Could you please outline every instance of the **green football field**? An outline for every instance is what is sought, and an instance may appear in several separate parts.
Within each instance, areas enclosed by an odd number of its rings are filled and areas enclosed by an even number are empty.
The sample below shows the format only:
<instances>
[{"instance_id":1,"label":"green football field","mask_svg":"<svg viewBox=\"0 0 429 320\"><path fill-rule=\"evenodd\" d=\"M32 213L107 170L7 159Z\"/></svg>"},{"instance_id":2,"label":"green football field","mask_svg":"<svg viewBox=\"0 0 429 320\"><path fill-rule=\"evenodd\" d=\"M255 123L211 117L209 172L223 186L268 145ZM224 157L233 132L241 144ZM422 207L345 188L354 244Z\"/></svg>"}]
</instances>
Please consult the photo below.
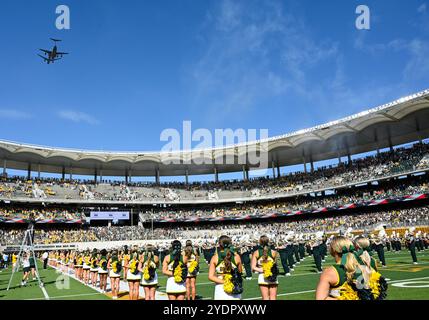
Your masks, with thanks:
<instances>
[{"instance_id":1,"label":"green football field","mask_svg":"<svg viewBox=\"0 0 429 320\"><path fill-rule=\"evenodd\" d=\"M389 285L388 300L424 300L429 299L429 251L418 253L419 265L412 264L411 257L408 251L403 250L399 253L386 252L387 267L380 270L384 277L388 279ZM51 268L44 270L39 266L42 280L45 284L44 288L49 299L70 300L99 300L111 299L108 295L102 294L72 278L60 274ZM313 300L315 291L319 276L315 271L313 257L306 257L304 261L297 265L292 275L287 277L279 276L279 299L290 300ZM31 282L25 287L20 287L21 273L16 273L9 291L6 290L10 277L10 269L0 272L0 299L34 299L38 300L45 299L45 293L39 288L37 281ZM205 262L201 262L201 268L197 283L197 294L204 299L212 299L214 292L214 285L207 278L207 272L208 268ZM252 280L244 281L244 288L243 299L258 300L260 296L256 274ZM165 292L166 278L159 273L159 286L158 291ZM328 266L333 263L329 257L324 265ZM121 299L127 299L126 295Z\"/></svg>"}]
</instances>

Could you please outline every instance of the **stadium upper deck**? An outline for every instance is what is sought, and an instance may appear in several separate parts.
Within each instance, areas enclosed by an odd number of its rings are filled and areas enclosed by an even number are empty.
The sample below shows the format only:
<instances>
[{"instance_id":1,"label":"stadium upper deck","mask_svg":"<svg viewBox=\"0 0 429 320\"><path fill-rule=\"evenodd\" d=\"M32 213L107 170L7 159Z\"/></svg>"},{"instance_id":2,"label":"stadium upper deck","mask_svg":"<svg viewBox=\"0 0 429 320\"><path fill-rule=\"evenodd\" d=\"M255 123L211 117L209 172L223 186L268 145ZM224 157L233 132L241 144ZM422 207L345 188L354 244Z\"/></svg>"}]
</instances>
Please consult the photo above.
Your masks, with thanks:
<instances>
[{"instance_id":1,"label":"stadium upper deck","mask_svg":"<svg viewBox=\"0 0 429 320\"><path fill-rule=\"evenodd\" d=\"M110 176L125 176L127 183L131 177L148 176L155 176L159 182L159 176L183 176L205 174L213 174L217 181L219 173L234 172L243 172L244 181L249 177L248 172L254 168L251 163L241 164L238 160L233 164L218 164L217 159L233 155L235 160L244 156L252 146L258 147L265 142L268 155L267 167L272 168L273 176L280 174L280 167L299 164L309 164L312 170L313 162L344 157L351 157L351 155L387 148L415 141L420 141L429 137L429 89L340 120L276 137L243 144L205 150L180 151L167 154L160 152L111 152L78 150L40 146L4 141L0 141L0 159L3 163L3 170L9 169L27 170L29 174L33 171L62 174L64 179L67 174L71 179L73 174L93 176L95 180ZM188 163L189 159L196 160L204 155L211 154L212 159L206 159L205 164L199 165L194 162ZM165 164L165 158L179 160L179 164Z\"/></svg>"}]
</instances>

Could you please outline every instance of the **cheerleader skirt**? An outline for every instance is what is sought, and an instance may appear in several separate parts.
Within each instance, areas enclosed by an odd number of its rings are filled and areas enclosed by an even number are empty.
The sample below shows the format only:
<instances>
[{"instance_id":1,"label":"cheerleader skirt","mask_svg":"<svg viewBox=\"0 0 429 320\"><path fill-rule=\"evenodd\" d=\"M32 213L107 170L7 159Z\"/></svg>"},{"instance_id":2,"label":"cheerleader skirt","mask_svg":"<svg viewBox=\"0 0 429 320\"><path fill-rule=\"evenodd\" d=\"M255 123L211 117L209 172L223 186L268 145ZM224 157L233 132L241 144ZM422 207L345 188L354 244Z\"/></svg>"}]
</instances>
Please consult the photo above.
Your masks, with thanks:
<instances>
[{"instance_id":1,"label":"cheerleader skirt","mask_svg":"<svg viewBox=\"0 0 429 320\"><path fill-rule=\"evenodd\" d=\"M121 274L120 276L120 273L116 273L112 271L114 270L110 270L109 275L109 277L114 278L120 278Z\"/></svg>"},{"instance_id":2,"label":"cheerleader skirt","mask_svg":"<svg viewBox=\"0 0 429 320\"><path fill-rule=\"evenodd\" d=\"M90 268L90 272L98 272L98 268Z\"/></svg>"},{"instance_id":3,"label":"cheerleader skirt","mask_svg":"<svg viewBox=\"0 0 429 320\"><path fill-rule=\"evenodd\" d=\"M278 285L278 281L276 280L275 282L271 282L269 281L265 278L264 277L263 273L260 273L258 277L258 285Z\"/></svg>"},{"instance_id":4,"label":"cheerleader skirt","mask_svg":"<svg viewBox=\"0 0 429 320\"><path fill-rule=\"evenodd\" d=\"M128 270L127 275L127 281L140 281L142 276L140 272L138 274L134 274L129 271L131 270Z\"/></svg>"},{"instance_id":5,"label":"cheerleader skirt","mask_svg":"<svg viewBox=\"0 0 429 320\"><path fill-rule=\"evenodd\" d=\"M100 267L98 269L98 273L101 274L108 274L108 270L105 270Z\"/></svg>"},{"instance_id":6,"label":"cheerleader skirt","mask_svg":"<svg viewBox=\"0 0 429 320\"><path fill-rule=\"evenodd\" d=\"M224 291L223 284L216 284L215 288L214 299L215 300L241 300L241 294L229 294Z\"/></svg>"},{"instance_id":7,"label":"cheerleader skirt","mask_svg":"<svg viewBox=\"0 0 429 320\"><path fill-rule=\"evenodd\" d=\"M144 278L144 276L142 276L141 283L142 286L153 286L158 284L158 276L156 272L155 271L155 275L153 279L149 281L146 281Z\"/></svg>"},{"instance_id":8,"label":"cheerleader skirt","mask_svg":"<svg viewBox=\"0 0 429 320\"><path fill-rule=\"evenodd\" d=\"M90 268L90 266L84 263L83 265L83 269L85 270L89 270Z\"/></svg>"},{"instance_id":9,"label":"cheerleader skirt","mask_svg":"<svg viewBox=\"0 0 429 320\"><path fill-rule=\"evenodd\" d=\"M166 293L169 294L179 294L186 293L186 286L185 282L180 283L176 283L174 279L174 277L169 277L167 281L166 289Z\"/></svg>"}]
</instances>

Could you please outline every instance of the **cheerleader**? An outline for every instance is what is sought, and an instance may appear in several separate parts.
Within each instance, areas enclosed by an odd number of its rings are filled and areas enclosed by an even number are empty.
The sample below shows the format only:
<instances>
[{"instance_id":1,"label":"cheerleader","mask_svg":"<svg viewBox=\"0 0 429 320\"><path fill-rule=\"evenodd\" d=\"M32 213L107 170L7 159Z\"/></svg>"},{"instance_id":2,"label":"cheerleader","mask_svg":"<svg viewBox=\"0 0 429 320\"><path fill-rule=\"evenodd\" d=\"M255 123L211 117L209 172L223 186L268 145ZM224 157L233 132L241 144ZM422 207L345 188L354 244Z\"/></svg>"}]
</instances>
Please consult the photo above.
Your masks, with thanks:
<instances>
[{"instance_id":1,"label":"cheerleader","mask_svg":"<svg viewBox=\"0 0 429 320\"><path fill-rule=\"evenodd\" d=\"M100 288L102 293L106 292L107 283L108 271L107 265L108 261L107 254L107 250L103 249L99 252L98 259L98 266L99 286Z\"/></svg>"},{"instance_id":2,"label":"cheerleader","mask_svg":"<svg viewBox=\"0 0 429 320\"><path fill-rule=\"evenodd\" d=\"M90 281L92 286L95 287L96 287L97 283L98 269L98 262L97 251L98 250L94 249L90 259Z\"/></svg>"},{"instance_id":3,"label":"cheerleader","mask_svg":"<svg viewBox=\"0 0 429 320\"><path fill-rule=\"evenodd\" d=\"M273 250L269 247L269 238L266 236L262 236L259 241L260 247L252 254L252 270L259 273L258 282L263 300L277 300L278 279L277 281L278 270L276 262L278 255L277 251Z\"/></svg>"},{"instance_id":4,"label":"cheerleader","mask_svg":"<svg viewBox=\"0 0 429 320\"><path fill-rule=\"evenodd\" d=\"M13 270L15 270L17 263L17 257L16 252L13 252L12 257L12 264Z\"/></svg>"},{"instance_id":5,"label":"cheerleader","mask_svg":"<svg viewBox=\"0 0 429 320\"><path fill-rule=\"evenodd\" d=\"M122 266L122 262L119 258L118 253L115 249L108 261L108 265L110 281L111 285L112 293L112 299L116 300L118 297L119 290L120 286L120 281Z\"/></svg>"},{"instance_id":6,"label":"cheerleader","mask_svg":"<svg viewBox=\"0 0 429 320\"><path fill-rule=\"evenodd\" d=\"M138 268L140 260L139 253L137 248L134 248L131 254L130 260L129 260L127 265L128 267L127 276L126 280L128 281L129 289L129 299L132 300L138 300L139 298L139 284L141 280L141 274Z\"/></svg>"},{"instance_id":7,"label":"cheerleader","mask_svg":"<svg viewBox=\"0 0 429 320\"><path fill-rule=\"evenodd\" d=\"M75 261L75 252L73 251L69 251L68 256L66 262L67 260L67 272L68 274L72 274L74 270Z\"/></svg>"},{"instance_id":8,"label":"cheerleader","mask_svg":"<svg viewBox=\"0 0 429 320\"><path fill-rule=\"evenodd\" d=\"M377 263L375 259L371 257L370 253L369 253L371 249L371 244L369 239L363 236L358 236L354 241L355 246L356 250L357 250L356 255L358 258L358 262L361 262L361 265L363 265L367 267L376 271L378 271L378 267Z\"/></svg>"},{"instance_id":9,"label":"cheerleader","mask_svg":"<svg viewBox=\"0 0 429 320\"><path fill-rule=\"evenodd\" d=\"M214 299L217 300L240 300L242 291L242 278L240 282L240 279L243 267L240 256L232 249L231 240L228 236L220 236L218 243L219 246L216 250L210 262L209 269L209 280L216 283Z\"/></svg>"},{"instance_id":10,"label":"cheerleader","mask_svg":"<svg viewBox=\"0 0 429 320\"><path fill-rule=\"evenodd\" d=\"M90 276L90 261L91 257L89 251L90 250L87 250L84 255L83 258L83 265L82 269L83 275L83 280L86 285L88 285Z\"/></svg>"},{"instance_id":11,"label":"cheerleader","mask_svg":"<svg viewBox=\"0 0 429 320\"><path fill-rule=\"evenodd\" d=\"M186 287L187 263L187 259L182 252L182 248L181 244L179 240L172 241L171 253L164 258L162 271L164 275L168 276L166 288L166 292L168 295L169 300L184 300L186 292Z\"/></svg>"},{"instance_id":12,"label":"cheerleader","mask_svg":"<svg viewBox=\"0 0 429 320\"><path fill-rule=\"evenodd\" d=\"M145 253L141 257L139 265L139 270L142 274L141 283L144 289L145 296L145 300L155 300L156 288L158 284L158 276L156 270L159 264L159 257L155 254L155 250L154 246L149 244L146 249Z\"/></svg>"},{"instance_id":13,"label":"cheerleader","mask_svg":"<svg viewBox=\"0 0 429 320\"><path fill-rule=\"evenodd\" d=\"M358 259L362 259L356 251L352 241L344 237L341 236L333 238L330 244L330 254L334 257L336 264L324 270L320 278L316 291L316 300L383 300L386 296L387 284L383 277L377 272L371 268L365 267Z\"/></svg>"},{"instance_id":14,"label":"cheerleader","mask_svg":"<svg viewBox=\"0 0 429 320\"><path fill-rule=\"evenodd\" d=\"M187 244L185 248L185 256L187 260L187 264L188 272L186 279L186 300L195 300L196 296L196 280L199 270L199 257L195 249L193 248L192 243L187 241Z\"/></svg>"},{"instance_id":15,"label":"cheerleader","mask_svg":"<svg viewBox=\"0 0 429 320\"><path fill-rule=\"evenodd\" d=\"M55 268L59 269L60 267L60 251L56 251L54 257L55 255L54 266Z\"/></svg>"},{"instance_id":16,"label":"cheerleader","mask_svg":"<svg viewBox=\"0 0 429 320\"><path fill-rule=\"evenodd\" d=\"M83 258L82 253L78 251L75 256L74 261L75 273L78 280L81 281L83 280Z\"/></svg>"},{"instance_id":17,"label":"cheerleader","mask_svg":"<svg viewBox=\"0 0 429 320\"><path fill-rule=\"evenodd\" d=\"M124 281L127 281L128 271L128 266L130 258L130 256L129 251L127 246L124 246L124 250L121 255L122 257L121 262L122 260L122 265L124 272Z\"/></svg>"}]
</instances>

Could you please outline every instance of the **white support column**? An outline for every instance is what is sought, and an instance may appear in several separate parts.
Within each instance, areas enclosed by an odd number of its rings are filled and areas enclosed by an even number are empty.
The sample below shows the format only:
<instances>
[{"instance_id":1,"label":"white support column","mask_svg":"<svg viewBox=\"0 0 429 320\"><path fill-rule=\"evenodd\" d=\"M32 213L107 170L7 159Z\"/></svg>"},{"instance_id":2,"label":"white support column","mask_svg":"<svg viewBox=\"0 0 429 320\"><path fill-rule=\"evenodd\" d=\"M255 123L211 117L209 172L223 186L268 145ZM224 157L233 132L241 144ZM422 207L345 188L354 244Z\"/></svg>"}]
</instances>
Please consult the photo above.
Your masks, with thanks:
<instances>
[{"instance_id":1,"label":"white support column","mask_svg":"<svg viewBox=\"0 0 429 320\"><path fill-rule=\"evenodd\" d=\"M188 170L186 170L185 175L185 180L187 186L189 183L189 175Z\"/></svg>"},{"instance_id":2,"label":"white support column","mask_svg":"<svg viewBox=\"0 0 429 320\"><path fill-rule=\"evenodd\" d=\"M307 173L307 166L305 157L303 155L303 160L304 172Z\"/></svg>"},{"instance_id":3,"label":"white support column","mask_svg":"<svg viewBox=\"0 0 429 320\"><path fill-rule=\"evenodd\" d=\"M273 160L272 163L272 175L274 180L276 178L276 174L275 170L276 170L275 162Z\"/></svg>"},{"instance_id":4,"label":"white support column","mask_svg":"<svg viewBox=\"0 0 429 320\"><path fill-rule=\"evenodd\" d=\"M156 171L156 183L159 184L160 184L160 177L159 168L157 168Z\"/></svg>"},{"instance_id":5,"label":"white support column","mask_svg":"<svg viewBox=\"0 0 429 320\"><path fill-rule=\"evenodd\" d=\"M7 161L5 158L3 161L3 176L6 176L6 173Z\"/></svg>"}]
</instances>

